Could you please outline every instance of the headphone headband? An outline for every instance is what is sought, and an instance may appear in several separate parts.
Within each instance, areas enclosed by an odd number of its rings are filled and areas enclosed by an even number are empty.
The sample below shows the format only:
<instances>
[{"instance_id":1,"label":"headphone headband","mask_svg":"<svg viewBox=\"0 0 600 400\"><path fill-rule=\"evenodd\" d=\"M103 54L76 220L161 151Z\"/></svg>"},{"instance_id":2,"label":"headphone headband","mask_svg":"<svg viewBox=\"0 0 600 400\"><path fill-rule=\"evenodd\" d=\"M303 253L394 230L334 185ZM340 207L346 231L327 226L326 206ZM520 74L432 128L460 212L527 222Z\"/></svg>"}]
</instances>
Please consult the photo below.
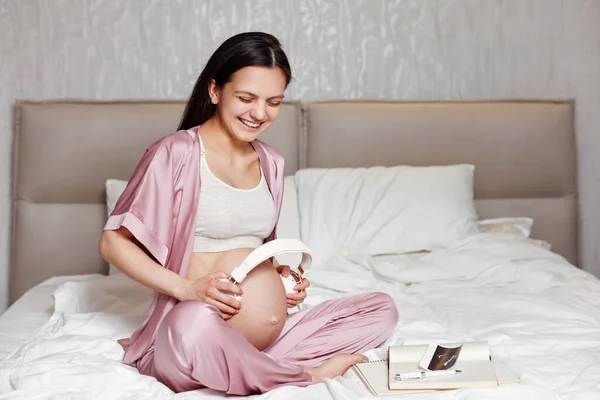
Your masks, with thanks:
<instances>
[{"instance_id":1,"label":"headphone headband","mask_svg":"<svg viewBox=\"0 0 600 400\"><path fill-rule=\"evenodd\" d=\"M230 275L229 280L233 280L238 283L242 282L250 271L258 265L268 259L275 256L288 253L302 253L302 258L298 268L301 275L307 273L310 267L312 260L312 256L309 248L302 242L296 239L275 239L256 248L242 261L240 265L233 270Z\"/></svg>"}]
</instances>

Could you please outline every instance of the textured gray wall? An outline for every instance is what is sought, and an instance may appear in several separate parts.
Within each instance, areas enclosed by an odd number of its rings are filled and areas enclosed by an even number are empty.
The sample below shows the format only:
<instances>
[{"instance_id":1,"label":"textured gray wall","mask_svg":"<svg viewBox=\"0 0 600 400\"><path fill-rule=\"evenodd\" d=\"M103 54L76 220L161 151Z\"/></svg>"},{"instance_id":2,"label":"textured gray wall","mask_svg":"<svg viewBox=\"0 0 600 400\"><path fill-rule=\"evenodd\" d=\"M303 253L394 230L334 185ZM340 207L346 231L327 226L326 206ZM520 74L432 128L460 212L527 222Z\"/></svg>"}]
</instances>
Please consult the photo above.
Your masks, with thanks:
<instances>
[{"instance_id":1,"label":"textured gray wall","mask_svg":"<svg viewBox=\"0 0 600 400\"><path fill-rule=\"evenodd\" d=\"M281 38L290 58L295 76L287 94L289 99L387 98L392 99L575 98L577 102L577 122L582 211L582 266L599 276L600 213L595 212L595 206L600 203L600 190L592 176L600 165L600 41L600 2L596 0L241 0L234 1L83 0L0 0L0 311L5 308L7 295L10 197L11 106L15 99L51 99L60 98L113 99L186 98L203 64L215 48L230 35L245 30L266 30Z\"/></svg>"}]
</instances>

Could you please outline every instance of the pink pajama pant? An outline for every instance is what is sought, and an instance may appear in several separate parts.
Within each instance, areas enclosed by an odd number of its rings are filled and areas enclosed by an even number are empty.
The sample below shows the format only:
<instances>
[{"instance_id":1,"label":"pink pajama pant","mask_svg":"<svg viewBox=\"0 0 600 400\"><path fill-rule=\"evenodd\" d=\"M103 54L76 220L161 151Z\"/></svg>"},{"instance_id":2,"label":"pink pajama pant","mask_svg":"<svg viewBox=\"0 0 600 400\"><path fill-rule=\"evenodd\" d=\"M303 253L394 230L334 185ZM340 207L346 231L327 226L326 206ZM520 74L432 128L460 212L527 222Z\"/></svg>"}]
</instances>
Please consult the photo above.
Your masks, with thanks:
<instances>
[{"instance_id":1,"label":"pink pajama pant","mask_svg":"<svg viewBox=\"0 0 600 400\"><path fill-rule=\"evenodd\" d=\"M291 315L287 319L282 332L274 344L260 352L238 331L230 327L222 318L216 307L197 301L179 302L164 319L157 333L152 365L149 373L177 393L206 387L231 394L244 395L263 393L283 385L307 386L311 384L311 377L306 368L316 367L337 353L360 353L378 346L390 336L398 321L398 313L392 298L384 293L375 292L348 296L331 300Z\"/></svg>"}]
</instances>

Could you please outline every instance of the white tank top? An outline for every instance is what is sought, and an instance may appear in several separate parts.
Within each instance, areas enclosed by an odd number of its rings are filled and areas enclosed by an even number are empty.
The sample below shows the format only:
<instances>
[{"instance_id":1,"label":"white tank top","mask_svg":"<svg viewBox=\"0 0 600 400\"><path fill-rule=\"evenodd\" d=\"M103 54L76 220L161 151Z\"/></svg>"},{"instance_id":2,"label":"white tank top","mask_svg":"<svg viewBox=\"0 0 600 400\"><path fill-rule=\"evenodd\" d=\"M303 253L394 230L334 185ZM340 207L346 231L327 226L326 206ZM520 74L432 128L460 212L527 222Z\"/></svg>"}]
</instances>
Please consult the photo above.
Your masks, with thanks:
<instances>
[{"instance_id":1,"label":"white tank top","mask_svg":"<svg viewBox=\"0 0 600 400\"><path fill-rule=\"evenodd\" d=\"M240 248L256 248L262 245L264 239L270 235L276 222L276 207L261 166L261 178L259 183L256 187L249 189L241 189L235 188L218 179L210 170L206 161L205 149L200 138L201 155L200 166L201 186L194 241L193 252L217 252Z\"/></svg>"}]
</instances>

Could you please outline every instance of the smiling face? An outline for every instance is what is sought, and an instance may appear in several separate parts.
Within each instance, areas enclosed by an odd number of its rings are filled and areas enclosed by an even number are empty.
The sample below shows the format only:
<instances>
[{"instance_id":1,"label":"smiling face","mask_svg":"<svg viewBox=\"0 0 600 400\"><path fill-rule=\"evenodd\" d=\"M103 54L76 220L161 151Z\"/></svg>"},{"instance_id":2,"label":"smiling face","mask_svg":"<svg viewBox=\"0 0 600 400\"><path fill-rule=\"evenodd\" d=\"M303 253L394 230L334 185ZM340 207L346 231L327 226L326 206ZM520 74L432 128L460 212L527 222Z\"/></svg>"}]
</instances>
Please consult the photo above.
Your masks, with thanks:
<instances>
[{"instance_id":1,"label":"smiling face","mask_svg":"<svg viewBox=\"0 0 600 400\"><path fill-rule=\"evenodd\" d=\"M252 66L240 69L231 76L231 80L219 89L213 81L208 88L213 103L217 105L216 117L226 133L236 140L250 142L254 140L272 124L279 114L286 86L286 79L284 73L278 68L260 67Z\"/></svg>"}]
</instances>

